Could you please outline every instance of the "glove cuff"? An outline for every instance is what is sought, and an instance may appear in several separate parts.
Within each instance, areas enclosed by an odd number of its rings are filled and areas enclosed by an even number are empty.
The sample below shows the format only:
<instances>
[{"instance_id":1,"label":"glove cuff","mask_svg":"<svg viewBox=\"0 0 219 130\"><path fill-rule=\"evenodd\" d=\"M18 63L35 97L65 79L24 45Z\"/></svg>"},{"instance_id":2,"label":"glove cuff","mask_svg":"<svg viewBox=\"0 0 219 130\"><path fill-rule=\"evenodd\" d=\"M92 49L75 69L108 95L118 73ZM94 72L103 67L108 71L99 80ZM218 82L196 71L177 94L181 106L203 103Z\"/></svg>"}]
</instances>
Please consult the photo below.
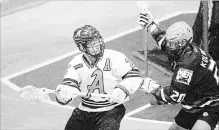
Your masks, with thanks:
<instances>
[{"instance_id":1,"label":"glove cuff","mask_svg":"<svg viewBox=\"0 0 219 130\"><path fill-rule=\"evenodd\" d=\"M64 103L60 101L59 100L56 95L56 100L59 104L63 105L67 105L68 103L72 101L72 98L68 100L68 101Z\"/></svg>"},{"instance_id":2,"label":"glove cuff","mask_svg":"<svg viewBox=\"0 0 219 130\"><path fill-rule=\"evenodd\" d=\"M157 96L160 95L160 94L157 93L160 93L160 91L163 89L161 87L154 90L150 94L152 94L156 99L157 100L157 103L158 105L162 105L162 104L168 104L168 102L163 100L160 96ZM158 94L158 95L157 95Z\"/></svg>"},{"instance_id":3,"label":"glove cuff","mask_svg":"<svg viewBox=\"0 0 219 130\"><path fill-rule=\"evenodd\" d=\"M117 85L114 89L118 88L122 90L126 95L127 98L130 94L128 90L123 86L121 85Z\"/></svg>"},{"instance_id":4,"label":"glove cuff","mask_svg":"<svg viewBox=\"0 0 219 130\"><path fill-rule=\"evenodd\" d=\"M148 25L147 30L148 31L150 31L152 33L157 27L156 23L153 21Z\"/></svg>"}]
</instances>

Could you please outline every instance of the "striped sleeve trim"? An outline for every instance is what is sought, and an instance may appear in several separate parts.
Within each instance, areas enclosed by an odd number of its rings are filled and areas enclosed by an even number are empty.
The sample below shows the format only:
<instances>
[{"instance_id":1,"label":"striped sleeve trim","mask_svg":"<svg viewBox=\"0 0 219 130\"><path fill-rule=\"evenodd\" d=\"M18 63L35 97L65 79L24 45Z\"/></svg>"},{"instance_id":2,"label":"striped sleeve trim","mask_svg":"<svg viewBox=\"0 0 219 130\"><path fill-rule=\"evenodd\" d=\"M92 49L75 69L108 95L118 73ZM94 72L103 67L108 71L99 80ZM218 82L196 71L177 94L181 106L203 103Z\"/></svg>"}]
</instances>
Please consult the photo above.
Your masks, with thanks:
<instances>
[{"instance_id":1,"label":"striped sleeve trim","mask_svg":"<svg viewBox=\"0 0 219 130\"><path fill-rule=\"evenodd\" d=\"M130 95L129 91L123 86L122 85L118 85L114 88L118 88L122 90L122 92L123 90L126 95L126 97Z\"/></svg>"},{"instance_id":2,"label":"striped sleeve trim","mask_svg":"<svg viewBox=\"0 0 219 130\"><path fill-rule=\"evenodd\" d=\"M65 83L71 82L72 84L72 82L76 84L77 86L79 84L78 81L70 78L66 78L62 80L64 81L62 82L67 82Z\"/></svg>"},{"instance_id":3,"label":"striped sleeve trim","mask_svg":"<svg viewBox=\"0 0 219 130\"><path fill-rule=\"evenodd\" d=\"M161 97L163 101L167 102L166 98L165 97L164 90L165 89L161 88Z\"/></svg>"},{"instance_id":4,"label":"striped sleeve trim","mask_svg":"<svg viewBox=\"0 0 219 130\"><path fill-rule=\"evenodd\" d=\"M157 43L160 48L162 44L165 38L166 37L162 37L158 42L159 43Z\"/></svg>"},{"instance_id":5,"label":"striped sleeve trim","mask_svg":"<svg viewBox=\"0 0 219 130\"><path fill-rule=\"evenodd\" d=\"M78 82L75 80L70 78L67 78L63 79L63 80L62 84L65 85L66 85L77 88L80 92L81 91L79 85L78 87Z\"/></svg>"},{"instance_id":6,"label":"striped sleeve trim","mask_svg":"<svg viewBox=\"0 0 219 130\"><path fill-rule=\"evenodd\" d=\"M122 77L122 79L124 79L132 77L141 77L140 74L139 70L137 69L133 69L131 70Z\"/></svg>"}]
</instances>

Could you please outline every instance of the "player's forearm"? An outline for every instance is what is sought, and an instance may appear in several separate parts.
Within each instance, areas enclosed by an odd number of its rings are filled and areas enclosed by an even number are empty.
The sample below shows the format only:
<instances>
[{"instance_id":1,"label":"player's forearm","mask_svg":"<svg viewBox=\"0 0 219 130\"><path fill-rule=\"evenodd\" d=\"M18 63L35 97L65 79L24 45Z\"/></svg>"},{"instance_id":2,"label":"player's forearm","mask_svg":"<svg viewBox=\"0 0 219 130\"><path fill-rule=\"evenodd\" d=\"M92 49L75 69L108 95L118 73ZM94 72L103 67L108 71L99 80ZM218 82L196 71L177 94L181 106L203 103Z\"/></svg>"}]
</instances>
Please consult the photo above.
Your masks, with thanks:
<instances>
[{"instance_id":1,"label":"player's forearm","mask_svg":"<svg viewBox=\"0 0 219 130\"><path fill-rule=\"evenodd\" d=\"M156 23L153 23L149 28L150 31L153 38L156 42L159 47L163 50L162 48L163 48L164 41L164 37L166 33L166 31L161 29L161 27L160 29Z\"/></svg>"},{"instance_id":2,"label":"player's forearm","mask_svg":"<svg viewBox=\"0 0 219 130\"><path fill-rule=\"evenodd\" d=\"M65 85L79 89L79 91L81 91L79 85L78 86L78 81L75 80L70 78L64 78L61 84Z\"/></svg>"},{"instance_id":3,"label":"player's forearm","mask_svg":"<svg viewBox=\"0 0 219 130\"><path fill-rule=\"evenodd\" d=\"M180 102L184 99L185 95L186 94L180 94L178 91L174 90L169 86L164 86L166 87L162 87L157 89L150 93L152 94L156 97L158 101L164 102L166 104L170 103L171 104L176 104Z\"/></svg>"},{"instance_id":4,"label":"player's forearm","mask_svg":"<svg viewBox=\"0 0 219 130\"><path fill-rule=\"evenodd\" d=\"M128 91L129 95L132 94L134 94L134 92L138 89L142 82L142 78L140 77L129 77L131 78L127 78L121 81L119 84L120 85L124 87L124 90L125 88L127 93Z\"/></svg>"}]
</instances>

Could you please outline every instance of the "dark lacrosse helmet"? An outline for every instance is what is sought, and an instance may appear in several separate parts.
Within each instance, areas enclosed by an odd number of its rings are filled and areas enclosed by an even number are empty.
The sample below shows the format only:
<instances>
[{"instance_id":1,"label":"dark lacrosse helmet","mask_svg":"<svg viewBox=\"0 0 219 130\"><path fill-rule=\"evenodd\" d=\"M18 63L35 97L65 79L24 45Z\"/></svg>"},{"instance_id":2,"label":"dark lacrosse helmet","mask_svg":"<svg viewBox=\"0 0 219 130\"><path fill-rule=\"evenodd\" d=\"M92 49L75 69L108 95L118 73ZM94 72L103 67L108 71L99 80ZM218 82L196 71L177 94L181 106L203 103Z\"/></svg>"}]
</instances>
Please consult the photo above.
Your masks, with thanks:
<instances>
[{"instance_id":1,"label":"dark lacrosse helmet","mask_svg":"<svg viewBox=\"0 0 219 130\"><path fill-rule=\"evenodd\" d=\"M96 59L98 59L102 58L104 52L105 46L103 39L98 30L94 27L90 25L86 25L80 28L76 29L73 35L73 38L76 44L80 51L81 51L87 54Z\"/></svg>"}]
</instances>

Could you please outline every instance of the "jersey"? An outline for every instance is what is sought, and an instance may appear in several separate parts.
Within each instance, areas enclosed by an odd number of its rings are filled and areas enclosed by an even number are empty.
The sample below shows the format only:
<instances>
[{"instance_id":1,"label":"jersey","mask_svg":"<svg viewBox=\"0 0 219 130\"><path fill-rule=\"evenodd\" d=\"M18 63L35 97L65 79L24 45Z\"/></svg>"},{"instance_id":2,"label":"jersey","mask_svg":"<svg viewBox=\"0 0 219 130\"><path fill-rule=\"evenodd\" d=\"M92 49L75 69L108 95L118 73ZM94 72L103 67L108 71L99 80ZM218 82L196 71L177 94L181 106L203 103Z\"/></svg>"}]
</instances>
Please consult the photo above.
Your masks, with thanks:
<instances>
[{"instance_id":1,"label":"jersey","mask_svg":"<svg viewBox=\"0 0 219 130\"><path fill-rule=\"evenodd\" d=\"M192 42L185 50L181 57L177 58L169 54L169 62L173 71L173 74L170 86L166 86L161 88L156 92L156 96L158 99L167 103L180 103L181 101L182 106L186 111L191 112L196 112L203 109L206 106L219 107L219 74L217 66L215 61L211 57L211 56L207 54L201 49ZM165 31L158 29L157 32L151 34L157 41L158 45L162 47L164 40Z\"/></svg>"},{"instance_id":2,"label":"jersey","mask_svg":"<svg viewBox=\"0 0 219 130\"><path fill-rule=\"evenodd\" d=\"M97 63L97 64L92 66L89 61L84 54L80 54L76 56L70 61L69 66L63 80L63 84L67 85L66 84L73 87L77 86L81 92L89 93L106 94L111 94L116 86L121 85L126 89L128 94L134 93L138 88L142 80L138 69L125 55L119 52L112 50L105 49L103 57ZM101 111L105 111L113 109L118 103L110 103L106 98L90 96L85 97L81 97L81 103L78 108L85 111L90 111L94 112ZM77 85L71 85L75 83Z\"/></svg>"}]
</instances>

